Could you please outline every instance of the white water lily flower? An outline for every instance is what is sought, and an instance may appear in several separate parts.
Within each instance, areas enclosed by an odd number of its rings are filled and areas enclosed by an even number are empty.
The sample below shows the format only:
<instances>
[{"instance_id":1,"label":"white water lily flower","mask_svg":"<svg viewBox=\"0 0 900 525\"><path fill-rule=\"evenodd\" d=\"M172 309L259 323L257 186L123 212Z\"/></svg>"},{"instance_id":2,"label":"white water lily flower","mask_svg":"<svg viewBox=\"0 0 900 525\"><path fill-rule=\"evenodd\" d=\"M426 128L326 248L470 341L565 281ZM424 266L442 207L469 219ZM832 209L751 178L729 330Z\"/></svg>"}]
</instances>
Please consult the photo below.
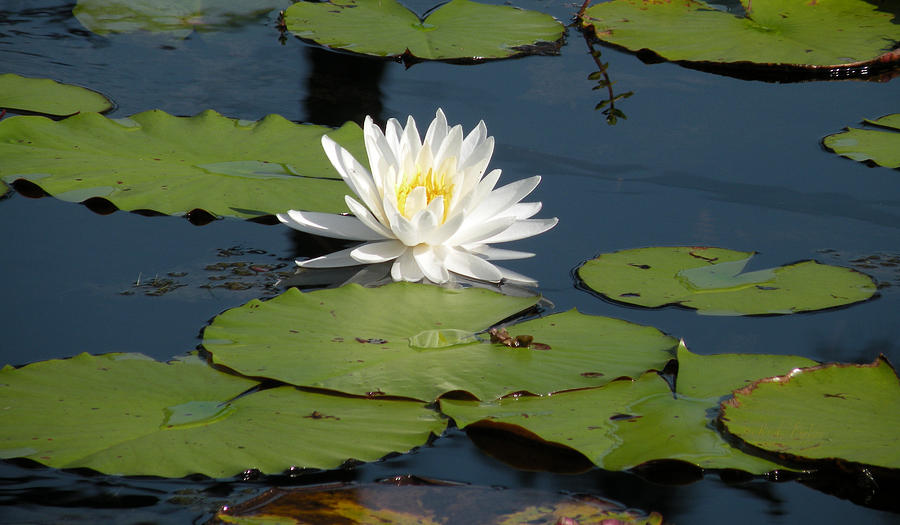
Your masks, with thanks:
<instances>
[{"instance_id":1,"label":"white water lily flower","mask_svg":"<svg viewBox=\"0 0 900 525\"><path fill-rule=\"evenodd\" d=\"M364 136L371 172L361 165L350 153L327 136L321 138L328 158L360 201L348 195L344 198L354 216L292 210L276 216L281 222L300 231L334 238L365 241L362 245L309 260L297 260L299 266L312 268L337 267L393 261L391 275L394 281L419 281L425 278L435 283L447 283L453 274L495 283L504 279L535 283L526 277L496 266L488 261L531 257L532 253L493 248L487 244L518 240L541 233L555 226L559 219L531 219L541 208L541 202L520 203L539 183L541 177L535 176L494 189L501 172L498 168L484 175L493 151L493 137L488 137L483 120L464 138L461 126L449 127L442 109L438 109L423 142L411 115L403 129L395 118L388 121L384 132L367 116L364 127Z\"/></svg>"}]
</instances>

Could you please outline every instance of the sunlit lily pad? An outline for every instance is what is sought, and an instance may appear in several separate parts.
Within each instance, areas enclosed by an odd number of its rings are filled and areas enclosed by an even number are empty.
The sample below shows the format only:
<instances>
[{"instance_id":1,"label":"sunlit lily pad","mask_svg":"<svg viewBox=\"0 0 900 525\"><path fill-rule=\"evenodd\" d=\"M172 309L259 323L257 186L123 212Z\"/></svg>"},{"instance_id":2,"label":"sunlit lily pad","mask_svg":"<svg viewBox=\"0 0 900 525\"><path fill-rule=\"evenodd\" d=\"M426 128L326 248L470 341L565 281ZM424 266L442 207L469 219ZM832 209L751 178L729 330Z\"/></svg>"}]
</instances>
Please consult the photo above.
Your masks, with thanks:
<instances>
[{"instance_id":1,"label":"sunlit lily pad","mask_svg":"<svg viewBox=\"0 0 900 525\"><path fill-rule=\"evenodd\" d=\"M565 29L558 21L546 14L504 6L482 4L465 0L452 0L432 11L424 20L395 0L334 0L327 2L299 1L285 11L284 19L287 29L300 37L313 40L323 45L357 53L388 57L404 56L430 60L503 58L539 51L547 53L547 46L538 44L555 43L548 49L557 50Z\"/></svg>"},{"instance_id":2,"label":"sunlit lily pad","mask_svg":"<svg viewBox=\"0 0 900 525\"><path fill-rule=\"evenodd\" d=\"M13 74L0 74L0 110L4 109L15 110L58 116L66 116L81 112L103 112L113 108L112 103L104 96L96 92L82 87L59 83L51 79L37 78L28 78Z\"/></svg>"},{"instance_id":3,"label":"sunlit lily pad","mask_svg":"<svg viewBox=\"0 0 900 525\"><path fill-rule=\"evenodd\" d=\"M823 140L824 145L829 149L838 154L854 160L863 162L869 161L884 167L895 168L900 168L900 114L892 114L873 120L865 119L864 123L871 126L864 128L849 128L845 131L827 136Z\"/></svg>"},{"instance_id":4,"label":"sunlit lily pad","mask_svg":"<svg viewBox=\"0 0 900 525\"><path fill-rule=\"evenodd\" d=\"M429 484L407 476L391 479L389 483L311 486L289 489L272 489L248 501L228 506L218 512L211 523L388 523L396 525L468 524L507 525L568 523L565 518L576 519L579 525L662 525L662 516L654 512L648 515L633 509L626 509L616 503L595 497L569 495L551 491L529 490L499 490L495 487Z\"/></svg>"},{"instance_id":5,"label":"sunlit lily pad","mask_svg":"<svg viewBox=\"0 0 900 525\"><path fill-rule=\"evenodd\" d=\"M161 33L166 33L183 38L195 31L206 31L227 30L244 23L255 21L275 9L282 8L290 4L290 0L268 0L247 2L242 0L143 0L138 2L131 0L78 0L72 12L82 25L92 32L103 35L114 33L129 33L141 31Z\"/></svg>"},{"instance_id":6,"label":"sunlit lily pad","mask_svg":"<svg viewBox=\"0 0 900 525\"><path fill-rule=\"evenodd\" d=\"M705 315L741 315L788 314L843 306L871 298L876 292L876 286L870 277L851 269L805 261L781 267L743 272L753 253L706 247L651 247L603 254L587 262L578 269L578 274L586 286L611 300L646 307L677 305L695 309Z\"/></svg>"},{"instance_id":7,"label":"sunlit lily pad","mask_svg":"<svg viewBox=\"0 0 900 525\"><path fill-rule=\"evenodd\" d=\"M490 343L487 334L475 335L500 321L536 304L537 297L513 297L482 289L449 289L423 284L397 283L375 288L348 285L340 288L303 293L292 289L267 302L253 301L217 316L203 334L203 346L212 353L212 361L249 376L273 378L296 385L330 389L354 394L403 396L429 401L451 391L464 391L485 400L520 391L544 394L566 389L596 386L621 376L637 376L649 368L663 369L677 341L654 329L614 319L585 315L573 310L507 327L511 336L532 335L533 346L516 348ZM423 337L437 330L444 337ZM472 337L460 337L467 331ZM427 341L436 341L430 348Z\"/></svg>"},{"instance_id":8,"label":"sunlit lily pad","mask_svg":"<svg viewBox=\"0 0 900 525\"><path fill-rule=\"evenodd\" d=\"M891 12L879 10L878 4L861 0L831 0L827 1L785 0L741 0L746 17L727 12L700 1L661 2L652 0L615 0L593 5L585 11L582 21L584 26L591 27L601 40L635 51L650 50L665 59L689 64L726 66L737 69L759 68L782 69L817 69L829 76L831 67L844 66L879 65L900 61L900 51L892 51L900 38L900 26L893 21Z\"/></svg>"},{"instance_id":9,"label":"sunlit lily pad","mask_svg":"<svg viewBox=\"0 0 900 525\"><path fill-rule=\"evenodd\" d=\"M349 190L325 156L320 143L321 136L327 133L364 160L361 129L351 122L335 131L325 127L295 124L277 115L271 115L254 122L231 119L209 110L193 117L175 117L155 109L116 121L94 113L82 113L57 122L41 117L13 117L0 121L0 179L8 183L21 179L29 180L57 198L75 203L99 197L124 210L149 210L165 214L178 215L201 209L215 216L250 218L296 209L336 212L346 211L344 196Z\"/></svg>"},{"instance_id":10,"label":"sunlit lily pad","mask_svg":"<svg viewBox=\"0 0 900 525\"><path fill-rule=\"evenodd\" d=\"M8 366L0 371L0 408L3 414L3 430L0 434L0 458L26 457L56 468L86 467L109 474L179 477L198 472L213 477L230 477L252 467L266 473L278 473L292 467L335 468L349 459L372 461L394 451L404 451L426 442L430 434L440 434L445 426L437 414L414 402L356 399L305 393L289 387L273 388L230 400L257 383L217 371L195 357L165 365L138 354L110 354L98 356L83 354L71 359L39 362L17 369Z\"/></svg>"},{"instance_id":11,"label":"sunlit lily pad","mask_svg":"<svg viewBox=\"0 0 900 525\"><path fill-rule=\"evenodd\" d=\"M453 418L461 429L470 425L493 427L518 434L524 437L571 448L583 454L601 468L608 470L625 470L656 460L679 460L707 469L736 469L758 474L781 468L779 464L744 453L730 445L711 427L706 413L717 405L711 401L673 396L668 384L657 374L650 372L635 380L619 380L602 387L561 393L548 397L527 397L509 398L488 402L440 400L441 411Z\"/></svg>"},{"instance_id":12,"label":"sunlit lily pad","mask_svg":"<svg viewBox=\"0 0 900 525\"><path fill-rule=\"evenodd\" d=\"M833 364L799 370L783 376L764 379L735 392L733 399L722 403L720 421L727 431L750 445L777 455L785 455L802 460L840 460L895 469L900 468L900 448L897 441L900 428L900 378L883 356L870 365Z\"/></svg>"}]
</instances>

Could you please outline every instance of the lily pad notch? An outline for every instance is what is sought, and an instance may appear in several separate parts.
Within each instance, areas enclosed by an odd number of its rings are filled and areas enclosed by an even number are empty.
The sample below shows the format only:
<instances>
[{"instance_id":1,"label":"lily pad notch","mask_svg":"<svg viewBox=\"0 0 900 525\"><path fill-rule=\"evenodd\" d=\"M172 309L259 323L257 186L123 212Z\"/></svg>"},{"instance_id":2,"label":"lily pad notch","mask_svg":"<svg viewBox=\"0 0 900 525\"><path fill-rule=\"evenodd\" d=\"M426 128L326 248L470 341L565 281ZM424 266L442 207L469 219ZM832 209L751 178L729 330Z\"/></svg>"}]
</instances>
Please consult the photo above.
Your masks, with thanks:
<instances>
[{"instance_id":1,"label":"lily pad notch","mask_svg":"<svg viewBox=\"0 0 900 525\"><path fill-rule=\"evenodd\" d=\"M299 1L284 11L281 26L301 38L331 48L361 54L399 60L409 66L419 61L434 60L458 63L470 63L529 55L558 55L566 28L550 15L509 6L483 4L466 0L453 0L434 9L426 17L421 18L395 0L332 0L327 2Z\"/></svg>"},{"instance_id":2,"label":"lily pad notch","mask_svg":"<svg viewBox=\"0 0 900 525\"><path fill-rule=\"evenodd\" d=\"M614 0L583 8L578 17L581 27L603 42L635 53L645 62L671 61L685 67L744 79L786 82L809 80L838 80L850 78L877 79L894 76L900 65L900 27L889 12L879 10L878 6L864 0L833 0L826 2L810 2L806 0L741 0L743 15L727 12L699 0L664 2L649 0Z\"/></svg>"}]
</instances>

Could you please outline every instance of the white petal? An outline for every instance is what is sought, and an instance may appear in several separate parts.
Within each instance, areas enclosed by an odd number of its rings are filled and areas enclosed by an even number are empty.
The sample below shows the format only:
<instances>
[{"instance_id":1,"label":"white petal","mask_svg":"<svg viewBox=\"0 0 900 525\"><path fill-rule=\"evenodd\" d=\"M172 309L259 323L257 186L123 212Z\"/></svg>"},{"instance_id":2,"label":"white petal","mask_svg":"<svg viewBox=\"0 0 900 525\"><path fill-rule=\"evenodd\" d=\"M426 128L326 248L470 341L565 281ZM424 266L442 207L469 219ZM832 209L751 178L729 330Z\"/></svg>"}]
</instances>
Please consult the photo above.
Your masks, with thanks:
<instances>
[{"instance_id":1,"label":"white petal","mask_svg":"<svg viewBox=\"0 0 900 525\"><path fill-rule=\"evenodd\" d=\"M416 186L407 195L403 212L404 216L411 219L421 211L424 210L427 204L427 193L425 187L421 186Z\"/></svg>"},{"instance_id":2,"label":"white petal","mask_svg":"<svg viewBox=\"0 0 900 525\"><path fill-rule=\"evenodd\" d=\"M307 260L299 260L295 261L297 265L306 268L319 268L340 267L353 266L361 264L350 256L355 247L346 249L323 256Z\"/></svg>"},{"instance_id":3,"label":"white petal","mask_svg":"<svg viewBox=\"0 0 900 525\"><path fill-rule=\"evenodd\" d=\"M390 118L386 123L384 135L392 151L396 154L401 151L401 137L403 133L403 129L400 125L398 120L394 118Z\"/></svg>"},{"instance_id":4,"label":"white petal","mask_svg":"<svg viewBox=\"0 0 900 525\"><path fill-rule=\"evenodd\" d=\"M447 269L455 273L484 281L493 282L499 282L502 277L502 273L497 267L478 256L463 250L452 250L446 255L445 262Z\"/></svg>"},{"instance_id":5,"label":"white petal","mask_svg":"<svg viewBox=\"0 0 900 525\"><path fill-rule=\"evenodd\" d=\"M465 175L461 178L464 180L461 190L467 193L471 191L478 183L482 178L491 158L493 152L494 142L493 137L488 137L486 141L481 144L465 158L461 160L457 169ZM465 143L462 148L465 149Z\"/></svg>"},{"instance_id":6,"label":"white petal","mask_svg":"<svg viewBox=\"0 0 900 525\"><path fill-rule=\"evenodd\" d=\"M501 174L501 169L494 169L482 178L472 191L471 205L473 208L478 206L493 190Z\"/></svg>"},{"instance_id":7,"label":"white petal","mask_svg":"<svg viewBox=\"0 0 900 525\"><path fill-rule=\"evenodd\" d=\"M466 216L466 219L458 231L444 244L453 245L457 245L487 242L485 239L493 237L503 232L511 227L517 220L513 217L499 217L488 221L476 222L470 222Z\"/></svg>"},{"instance_id":8,"label":"white petal","mask_svg":"<svg viewBox=\"0 0 900 525\"><path fill-rule=\"evenodd\" d=\"M373 183L378 190L379 194L383 193L383 188L389 185L388 181L391 168L396 168L398 162L385 137L380 128L372 121L371 117L367 117L364 126L364 137L367 154L372 174Z\"/></svg>"},{"instance_id":9,"label":"white petal","mask_svg":"<svg viewBox=\"0 0 900 525\"><path fill-rule=\"evenodd\" d=\"M371 240L387 238L395 238L390 229L385 225L364 206L347 194L344 201L359 221L380 236L373 238L362 238L359 240Z\"/></svg>"},{"instance_id":10,"label":"white petal","mask_svg":"<svg viewBox=\"0 0 900 525\"><path fill-rule=\"evenodd\" d=\"M500 266L496 267L501 271L504 281L514 284L526 286L538 286L538 281L532 278Z\"/></svg>"},{"instance_id":11,"label":"white petal","mask_svg":"<svg viewBox=\"0 0 900 525\"><path fill-rule=\"evenodd\" d=\"M527 179L519 180L495 190L486 196L478 205L475 209L470 212L471 220L476 221L482 221L500 215L505 215L503 212L507 210L526 196L533 191L540 181L540 176L535 176Z\"/></svg>"},{"instance_id":12,"label":"white petal","mask_svg":"<svg viewBox=\"0 0 900 525\"><path fill-rule=\"evenodd\" d=\"M557 218L549 219L535 219L521 220L516 222L506 230L491 237L482 239L479 241L486 244L512 241L522 239L536 235L548 230L555 226L558 222Z\"/></svg>"},{"instance_id":13,"label":"white petal","mask_svg":"<svg viewBox=\"0 0 900 525\"><path fill-rule=\"evenodd\" d=\"M438 206L432 206L440 197L432 201L427 208L421 211L414 216L411 221L413 227L416 231L419 242L423 242L434 233L440 224L440 219L443 216L438 216L436 212L439 209L442 215L443 207L438 201Z\"/></svg>"},{"instance_id":14,"label":"white petal","mask_svg":"<svg viewBox=\"0 0 900 525\"><path fill-rule=\"evenodd\" d=\"M395 259L404 253L408 248L396 239L386 241L367 243L353 249L351 253L351 257L360 263L369 264L386 262Z\"/></svg>"},{"instance_id":15,"label":"white petal","mask_svg":"<svg viewBox=\"0 0 900 525\"><path fill-rule=\"evenodd\" d=\"M396 238L408 246L414 246L420 242L417 233L408 219L402 216L390 200L385 197L384 201L390 228Z\"/></svg>"},{"instance_id":16,"label":"white petal","mask_svg":"<svg viewBox=\"0 0 900 525\"><path fill-rule=\"evenodd\" d=\"M450 280L449 273L443 262L437 255L434 249L426 245L417 245L412 250L413 256L415 260L425 277L437 284L443 284Z\"/></svg>"},{"instance_id":17,"label":"white petal","mask_svg":"<svg viewBox=\"0 0 900 525\"><path fill-rule=\"evenodd\" d=\"M478 124L465 138L463 142L460 154L461 161L464 161L469 158L473 151L474 151L485 142L487 135L486 126L483 120L478 123Z\"/></svg>"},{"instance_id":18,"label":"white petal","mask_svg":"<svg viewBox=\"0 0 900 525\"><path fill-rule=\"evenodd\" d=\"M423 242L432 245L442 245L458 231L465 221L465 214L459 213L454 216L450 217L446 221L431 232L423 236Z\"/></svg>"},{"instance_id":19,"label":"white petal","mask_svg":"<svg viewBox=\"0 0 900 525\"><path fill-rule=\"evenodd\" d=\"M346 216L317 212L303 212L296 210L290 210L286 213L276 215L280 221L290 227L304 232L333 238L355 240L377 240L385 238L385 235L373 230L357 217Z\"/></svg>"},{"instance_id":20,"label":"white petal","mask_svg":"<svg viewBox=\"0 0 900 525\"><path fill-rule=\"evenodd\" d=\"M458 125L452 128L443 142L437 151L433 151L434 157L433 165L438 173L446 173L455 175L462 143L462 127Z\"/></svg>"},{"instance_id":21,"label":"white petal","mask_svg":"<svg viewBox=\"0 0 900 525\"><path fill-rule=\"evenodd\" d=\"M396 259L391 268L391 276L394 281L405 281L416 282L423 279L424 275L413 257L412 250L406 250L403 254Z\"/></svg>"},{"instance_id":22,"label":"white petal","mask_svg":"<svg viewBox=\"0 0 900 525\"><path fill-rule=\"evenodd\" d=\"M439 146L444 140L449 130L446 118L441 108L436 111L435 119L431 123L427 131L423 144L426 143L431 144L433 149L435 146Z\"/></svg>"},{"instance_id":23,"label":"white petal","mask_svg":"<svg viewBox=\"0 0 900 525\"><path fill-rule=\"evenodd\" d=\"M410 169L410 175L412 175L412 171L417 170L421 171L425 173L430 169L432 169L434 160L433 155L433 151L430 143L427 142L423 144L414 160L414 165Z\"/></svg>"},{"instance_id":24,"label":"white petal","mask_svg":"<svg viewBox=\"0 0 900 525\"><path fill-rule=\"evenodd\" d=\"M512 206L501 214L505 216L515 216L517 219L521 220L530 218L539 212L542 208L542 202L531 202L527 203L518 203Z\"/></svg>"},{"instance_id":25,"label":"white petal","mask_svg":"<svg viewBox=\"0 0 900 525\"><path fill-rule=\"evenodd\" d=\"M380 193L376 188L373 177L368 170L361 165L352 155L350 152L341 148L341 156L345 172L347 176L344 180L354 189L354 192L363 202L376 216L382 214L380 206Z\"/></svg>"},{"instance_id":26,"label":"white petal","mask_svg":"<svg viewBox=\"0 0 900 525\"><path fill-rule=\"evenodd\" d=\"M364 136L367 155L370 160L370 164L374 164L373 159L383 157L389 165L396 165L397 161L387 139L381 129L376 125L371 117L367 115L364 125Z\"/></svg>"},{"instance_id":27,"label":"white petal","mask_svg":"<svg viewBox=\"0 0 900 525\"><path fill-rule=\"evenodd\" d=\"M510 250L496 248L483 244L472 246L463 246L463 248L488 260L510 260L534 257L534 253Z\"/></svg>"},{"instance_id":28,"label":"white petal","mask_svg":"<svg viewBox=\"0 0 900 525\"><path fill-rule=\"evenodd\" d=\"M323 135L321 142L327 156L351 190L355 194L377 215L382 214L379 193L374 184L373 176L346 150L330 138Z\"/></svg>"},{"instance_id":29,"label":"white petal","mask_svg":"<svg viewBox=\"0 0 900 525\"><path fill-rule=\"evenodd\" d=\"M416 158L422 146L420 136L414 120L412 116L408 116L407 123L403 130L401 138L401 150L405 150L408 151L408 156L412 159Z\"/></svg>"}]
</instances>

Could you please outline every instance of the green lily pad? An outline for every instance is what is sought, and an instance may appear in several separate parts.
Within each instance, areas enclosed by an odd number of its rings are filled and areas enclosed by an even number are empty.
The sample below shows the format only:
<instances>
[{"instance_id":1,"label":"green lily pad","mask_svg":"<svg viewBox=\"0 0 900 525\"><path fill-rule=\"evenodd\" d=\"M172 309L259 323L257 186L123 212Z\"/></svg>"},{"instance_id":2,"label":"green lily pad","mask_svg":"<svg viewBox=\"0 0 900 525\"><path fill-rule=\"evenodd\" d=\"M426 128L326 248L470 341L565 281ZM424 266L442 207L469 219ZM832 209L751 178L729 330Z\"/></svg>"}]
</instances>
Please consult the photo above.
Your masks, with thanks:
<instances>
[{"instance_id":1,"label":"green lily pad","mask_svg":"<svg viewBox=\"0 0 900 525\"><path fill-rule=\"evenodd\" d=\"M887 66L900 60L900 52L893 50L900 38L900 26L893 22L891 13L878 10L877 4L863 0L832 0L826 1L790 0L741 0L746 16L731 14L700 1L661 2L652 0L615 0L594 5L587 9L582 18L583 27L592 27L599 39L635 51L650 50L667 60L697 65L726 65L734 68L817 69L827 76L830 69L840 66Z\"/></svg>"},{"instance_id":2,"label":"green lily pad","mask_svg":"<svg viewBox=\"0 0 900 525\"><path fill-rule=\"evenodd\" d=\"M838 154L857 161L864 162L869 161L888 168L900 168L900 114L892 114L873 120L864 120L864 124L868 124L875 128L849 128L845 131L827 136L822 140L825 147Z\"/></svg>"},{"instance_id":3,"label":"green lily pad","mask_svg":"<svg viewBox=\"0 0 900 525\"><path fill-rule=\"evenodd\" d=\"M39 362L17 369L8 366L0 370L0 405L3 411L3 431L0 435L0 458L26 457L55 468L87 467L108 474L177 477L198 473L214 477L229 477L252 467L266 473L279 473L291 467L335 468L349 459L369 461L423 444L431 434L440 434L445 426L437 414L414 402L372 400L305 393L289 387L264 390L232 399L257 383L216 371L195 357L165 365L138 354L111 354L96 356L82 354L71 359Z\"/></svg>"},{"instance_id":4,"label":"green lily pad","mask_svg":"<svg viewBox=\"0 0 900 525\"><path fill-rule=\"evenodd\" d=\"M66 116L81 112L104 112L112 108L113 104L104 96L96 92L82 87L59 83L51 79L29 78L13 74L0 74L0 109L18 110L57 116Z\"/></svg>"},{"instance_id":5,"label":"green lily pad","mask_svg":"<svg viewBox=\"0 0 900 525\"><path fill-rule=\"evenodd\" d=\"M897 441L900 427L900 379L883 355L871 365L832 364L798 370L783 376L763 379L734 393L734 398L722 403L719 421L727 432L754 447L799 460L840 460L895 469L900 468L900 448Z\"/></svg>"},{"instance_id":6,"label":"green lily pad","mask_svg":"<svg viewBox=\"0 0 900 525\"><path fill-rule=\"evenodd\" d=\"M440 400L441 410L456 421L458 426L495 427L520 434L528 438L564 446L578 451L604 469L613 470L629 469L653 460L680 460L707 469L736 469L758 474L785 467L779 464L744 452L729 444L712 426L719 399L736 389L763 378L818 364L803 357L729 354L702 356L691 353L682 342L677 349L678 363L675 396L667 383L654 373L645 374L635 381L616 381L602 387L561 393L546 398L528 397L506 398L490 402Z\"/></svg>"},{"instance_id":7,"label":"green lily pad","mask_svg":"<svg viewBox=\"0 0 900 525\"><path fill-rule=\"evenodd\" d=\"M698 310L701 315L743 315L788 314L842 306L870 299L876 292L876 286L870 277L849 268L825 265L814 261L805 261L781 267L744 273L744 268L754 254L717 248L695 247L651 247L603 254L578 268L578 274L586 286L611 300L646 307L677 305Z\"/></svg>"},{"instance_id":8,"label":"green lily pad","mask_svg":"<svg viewBox=\"0 0 900 525\"><path fill-rule=\"evenodd\" d=\"M549 15L508 6L488 5L466 0L452 0L434 10L423 20L395 0L333 0L328 2L299 1L285 11L284 20L288 30L300 37L313 40L320 44L357 53L388 57L408 56L429 60L469 59L474 60L504 58L551 49L557 52L565 27ZM543 43L555 43L548 47Z\"/></svg>"},{"instance_id":9,"label":"green lily pad","mask_svg":"<svg viewBox=\"0 0 900 525\"><path fill-rule=\"evenodd\" d=\"M129 33L142 31L158 33L167 33L180 38L186 37L195 31L214 31L231 29L238 25L256 20L276 9L285 7L291 3L287 0L271 0L248 2L240 0L144 0L137 2L133 0L79 0L73 10L74 15L84 27L96 34L105 35L113 33Z\"/></svg>"},{"instance_id":10,"label":"green lily pad","mask_svg":"<svg viewBox=\"0 0 900 525\"><path fill-rule=\"evenodd\" d=\"M487 402L440 400L441 411L454 419L460 428L472 425L494 427L519 434L525 437L571 448L583 454L601 468L608 470L626 470L654 460L679 460L707 469L737 469L756 474L761 474L782 467L776 463L747 454L728 444L710 425L706 412L715 406L715 402L673 396L668 384L655 373L648 373L635 380L614 381L602 387L559 393L549 397L513 397Z\"/></svg>"},{"instance_id":11,"label":"green lily pad","mask_svg":"<svg viewBox=\"0 0 900 525\"><path fill-rule=\"evenodd\" d=\"M536 304L537 297L513 297L482 289L448 289L424 284L396 283L376 288L348 285L340 288L303 293L292 289L267 302L253 301L217 316L203 334L203 345L212 355L211 360L248 376L272 378L296 385L335 390L352 394L401 396L430 401L451 391L464 391L480 399L491 399L522 390L541 395L566 389L596 386L621 376L635 376L650 368L664 368L677 341L654 329L618 320L581 314L574 310L506 327L512 337L531 334L535 344L517 348L487 342L485 336L474 336L498 322ZM462 331L473 336L459 338Z\"/></svg>"},{"instance_id":12,"label":"green lily pad","mask_svg":"<svg viewBox=\"0 0 900 525\"><path fill-rule=\"evenodd\" d=\"M682 341L677 350L678 370L676 384L676 393L687 397L717 400L724 395L730 395L732 391L750 384L762 378L770 377L806 367L817 366L818 362L804 357L791 355L739 354L726 354L700 355L690 352Z\"/></svg>"},{"instance_id":13,"label":"green lily pad","mask_svg":"<svg viewBox=\"0 0 900 525\"><path fill-rule=\"evenodd\" d=\"M124 211L148 210L177 216L200 208L215 216L253 218L294 209L345 212L344 195L350 192L322 151L320 139L326 133L363 159L362 132L356 124L349 123L335 131L325 127L295 124L277 115L270 115L254 123L227 118L213 111L207 111L192 117L175 117L154 109L125 119L112 120L95 113L82 113L57 122L41 117L13 117L0 121L0 179L9 183L25 178L57 198L74 203L101 197Z\"/></svg>"}]
</instances>

